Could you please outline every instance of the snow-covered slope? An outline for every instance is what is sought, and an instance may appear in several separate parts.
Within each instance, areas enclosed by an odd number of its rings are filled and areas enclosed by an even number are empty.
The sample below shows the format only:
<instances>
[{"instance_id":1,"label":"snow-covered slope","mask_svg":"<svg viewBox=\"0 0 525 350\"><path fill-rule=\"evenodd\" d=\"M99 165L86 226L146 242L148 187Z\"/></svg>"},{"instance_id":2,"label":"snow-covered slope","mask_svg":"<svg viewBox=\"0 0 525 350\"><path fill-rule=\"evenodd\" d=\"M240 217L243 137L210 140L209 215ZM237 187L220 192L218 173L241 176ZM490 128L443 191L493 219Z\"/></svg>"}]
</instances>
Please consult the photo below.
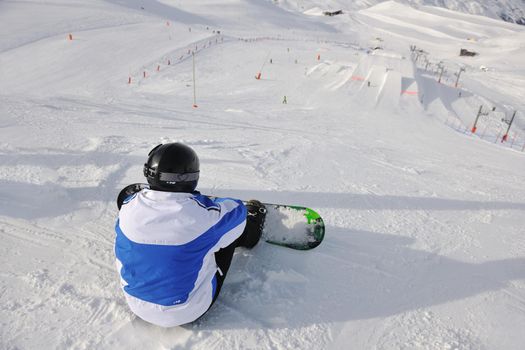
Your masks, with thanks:
<instances>
[{"instance_id":1,"label":"snow-covered slope","mask_svg":"<svg viewBox=\"0 0 525 350\"><path fill-rule=\"evenodd\" d=\"M523 0L501 0L497 1L481 0L399 0L395 0L396 2L418 8L422 6L433 6L470 14L479 15L500 19L509 22L525 25L525 4ZM312 0L300 1L284 0L276 1L289 9L304 11L309 14L338 10L349 11L361 10L389 0L359 0L355 1L335 0L322 1Z\"/></svg>"},{"instance_id":2,"label":"snow-covered slope","mask_svg":"<svg viewBox=\"0 0 525 350\"><path fill-rule=\"evenodd\" d=\"M390 2L332 18L292 11L292 4L250 0L74 1L57 0L50 2L0 1L0 38L0 349L521 349L525 341L525 240L523 225L525 221L523 84L525 80L523 26L431 7L413 8ZM156 328L136 318L128 309L121 294L113 254L115 198L122 186L143 180L141 168L148 151L159 142L182 141L193 147L201 157L201 189L204 193L307 205L319 211L328 226L325 241L313 251L299 252L265 244L237 252L220 297L209 313L195 324L169 329ZM463 132L471 127L480 103L497 109L480 119L480 130L495 138L505 125L500 121L515 109L519 111L507 144ZM410 44L425 50L433 68L440 60L447 68L441 85L422 59L413 63ZM196 52L197 105L194 109L191 52ZM478 57L458 58L459 47L481 52ZM466 67L459 90L453 86L458 67Z\"/></svg>"}]
</instances>

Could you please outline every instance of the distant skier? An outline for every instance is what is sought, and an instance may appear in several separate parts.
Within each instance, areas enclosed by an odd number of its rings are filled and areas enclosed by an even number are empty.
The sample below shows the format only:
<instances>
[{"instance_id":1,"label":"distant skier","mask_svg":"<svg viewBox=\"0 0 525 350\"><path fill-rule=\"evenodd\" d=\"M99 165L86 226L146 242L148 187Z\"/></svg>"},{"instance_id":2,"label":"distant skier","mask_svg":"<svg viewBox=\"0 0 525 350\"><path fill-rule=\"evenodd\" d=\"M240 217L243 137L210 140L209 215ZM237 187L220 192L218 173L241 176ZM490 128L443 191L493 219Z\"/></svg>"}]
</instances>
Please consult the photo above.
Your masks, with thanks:
<instances>
[{"instance_id":1,"label":"distant skier","mask_svg":"<svg viewBox=\"0 0 525 350\"><path fill-rule=\"evenodd\" d=\"M169 143L157 146L150 151L143 170L151 189L144 189L126 198L120 210L115 228L116 232L115 251L118 269L124 294L131 311L144 320L163 327L172 327L192 322L202 316L216 300L229 268L236 247L252 248L259 242L266 213L264 205L254 199L245 205L239 199L223 198L209 198L195 191L199 177L200 167L198 156L190 147L179 143Z\"/></svg>"},{"instance_id":2,"label":"distant skier","mask_svg":"<svg viewBox=\"0 0 525 350\"><path fill-rule=\"evenodd\" d=\"M282 101L282 104L287 104L287 97L285 94Z\"/></svg>"}]
</instances>

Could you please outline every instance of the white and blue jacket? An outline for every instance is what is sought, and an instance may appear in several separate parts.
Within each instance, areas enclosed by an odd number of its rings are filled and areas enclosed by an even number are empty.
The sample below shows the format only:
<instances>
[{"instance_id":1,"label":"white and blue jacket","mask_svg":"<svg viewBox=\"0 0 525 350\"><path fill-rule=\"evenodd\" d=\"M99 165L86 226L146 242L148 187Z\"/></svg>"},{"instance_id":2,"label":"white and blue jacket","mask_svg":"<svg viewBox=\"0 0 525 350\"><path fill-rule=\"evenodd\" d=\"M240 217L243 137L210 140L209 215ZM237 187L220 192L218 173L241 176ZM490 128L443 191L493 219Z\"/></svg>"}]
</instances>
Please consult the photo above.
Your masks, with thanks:
<instances>
[{"instance_id":1,"label":"white and blue jacket","mask_svg":"<svg viewBox=\"0 0 525 350\"><path fill-rule=\"evenodd\" d=\"M195 320L205 313L211 304L215 292L217 267L214 255L218 250L232 244L243 232L246 222L247 210L240 200L224 198L214 200L199 194L165 192L145 189L128 198L121 208L115 229L116 233L115 252L123 290L130 309L138 316L148 322L165 327L170 327L185 324Z\"/></svg>"}]
</instances>

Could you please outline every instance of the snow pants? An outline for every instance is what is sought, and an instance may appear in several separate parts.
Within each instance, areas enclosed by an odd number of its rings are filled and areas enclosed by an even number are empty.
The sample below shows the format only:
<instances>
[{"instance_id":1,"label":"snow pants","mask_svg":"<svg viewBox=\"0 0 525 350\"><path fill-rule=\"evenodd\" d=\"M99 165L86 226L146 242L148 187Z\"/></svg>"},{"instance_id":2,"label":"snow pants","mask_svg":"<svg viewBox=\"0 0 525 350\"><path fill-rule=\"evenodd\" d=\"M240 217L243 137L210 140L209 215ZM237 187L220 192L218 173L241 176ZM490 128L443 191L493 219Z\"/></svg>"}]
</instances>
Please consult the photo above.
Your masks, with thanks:
<instances>
[{"instance_id":1,"label":"snow pants","mask_svg":"<svg viewBox=\"0 0 525 350\"><path fill-rule=\"evenodd\" d=\"M238 238L230 245L221 249L215 253L215 257L216 263L220 271L217 271L216 276L217 282L215 294L211 306L214 303L218 296L225 278L228 271L234 254L235 248L240 247L251 247L255 245L260 238L261 235L260 228L251 221L247 219L245 229L239 238Z\"/></svg>"},{"instance_id":2,"label":"snow pants","mask_svg":"<svg viewBox=\"0 0 525 350\"><path fill-rule=\"evenodd\" d=\"M247 220L245 229L239 238L238 238L231 244L215 253L215 257L216 263L220 271L216 271L216 281L217 281L215 293L210 306L206 312L208 312L211 307L215 302L218 297L233 258L234 252L237 247L253 247L260 238L262 232L260 227L252 221ZM205 315L203 314L199 319Z\"/></svg>"}]
</instances>

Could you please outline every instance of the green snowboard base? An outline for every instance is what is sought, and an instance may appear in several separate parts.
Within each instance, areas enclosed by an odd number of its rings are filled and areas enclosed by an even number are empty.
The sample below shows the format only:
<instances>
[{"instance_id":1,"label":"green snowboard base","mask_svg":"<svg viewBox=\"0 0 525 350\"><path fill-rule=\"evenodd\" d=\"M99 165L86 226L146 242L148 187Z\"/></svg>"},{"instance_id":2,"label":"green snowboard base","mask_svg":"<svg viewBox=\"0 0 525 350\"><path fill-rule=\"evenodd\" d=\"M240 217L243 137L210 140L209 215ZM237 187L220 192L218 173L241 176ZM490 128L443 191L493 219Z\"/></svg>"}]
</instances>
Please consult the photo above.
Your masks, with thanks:
<instances>
[{"instance_id":1,"label":"green snowboard base","mask_svg":"<svg viewBox=\"0 0 525 350\"><path fill-rule=\"evenodd\" d=\"M262 239L269 243L298 250L308 250L316 247L324 240L325 228L323 220L319 214L312 209L306 207L291 205L264 203L267 209L267 213L262 236Z\"/></svg>"}]
</instances>

